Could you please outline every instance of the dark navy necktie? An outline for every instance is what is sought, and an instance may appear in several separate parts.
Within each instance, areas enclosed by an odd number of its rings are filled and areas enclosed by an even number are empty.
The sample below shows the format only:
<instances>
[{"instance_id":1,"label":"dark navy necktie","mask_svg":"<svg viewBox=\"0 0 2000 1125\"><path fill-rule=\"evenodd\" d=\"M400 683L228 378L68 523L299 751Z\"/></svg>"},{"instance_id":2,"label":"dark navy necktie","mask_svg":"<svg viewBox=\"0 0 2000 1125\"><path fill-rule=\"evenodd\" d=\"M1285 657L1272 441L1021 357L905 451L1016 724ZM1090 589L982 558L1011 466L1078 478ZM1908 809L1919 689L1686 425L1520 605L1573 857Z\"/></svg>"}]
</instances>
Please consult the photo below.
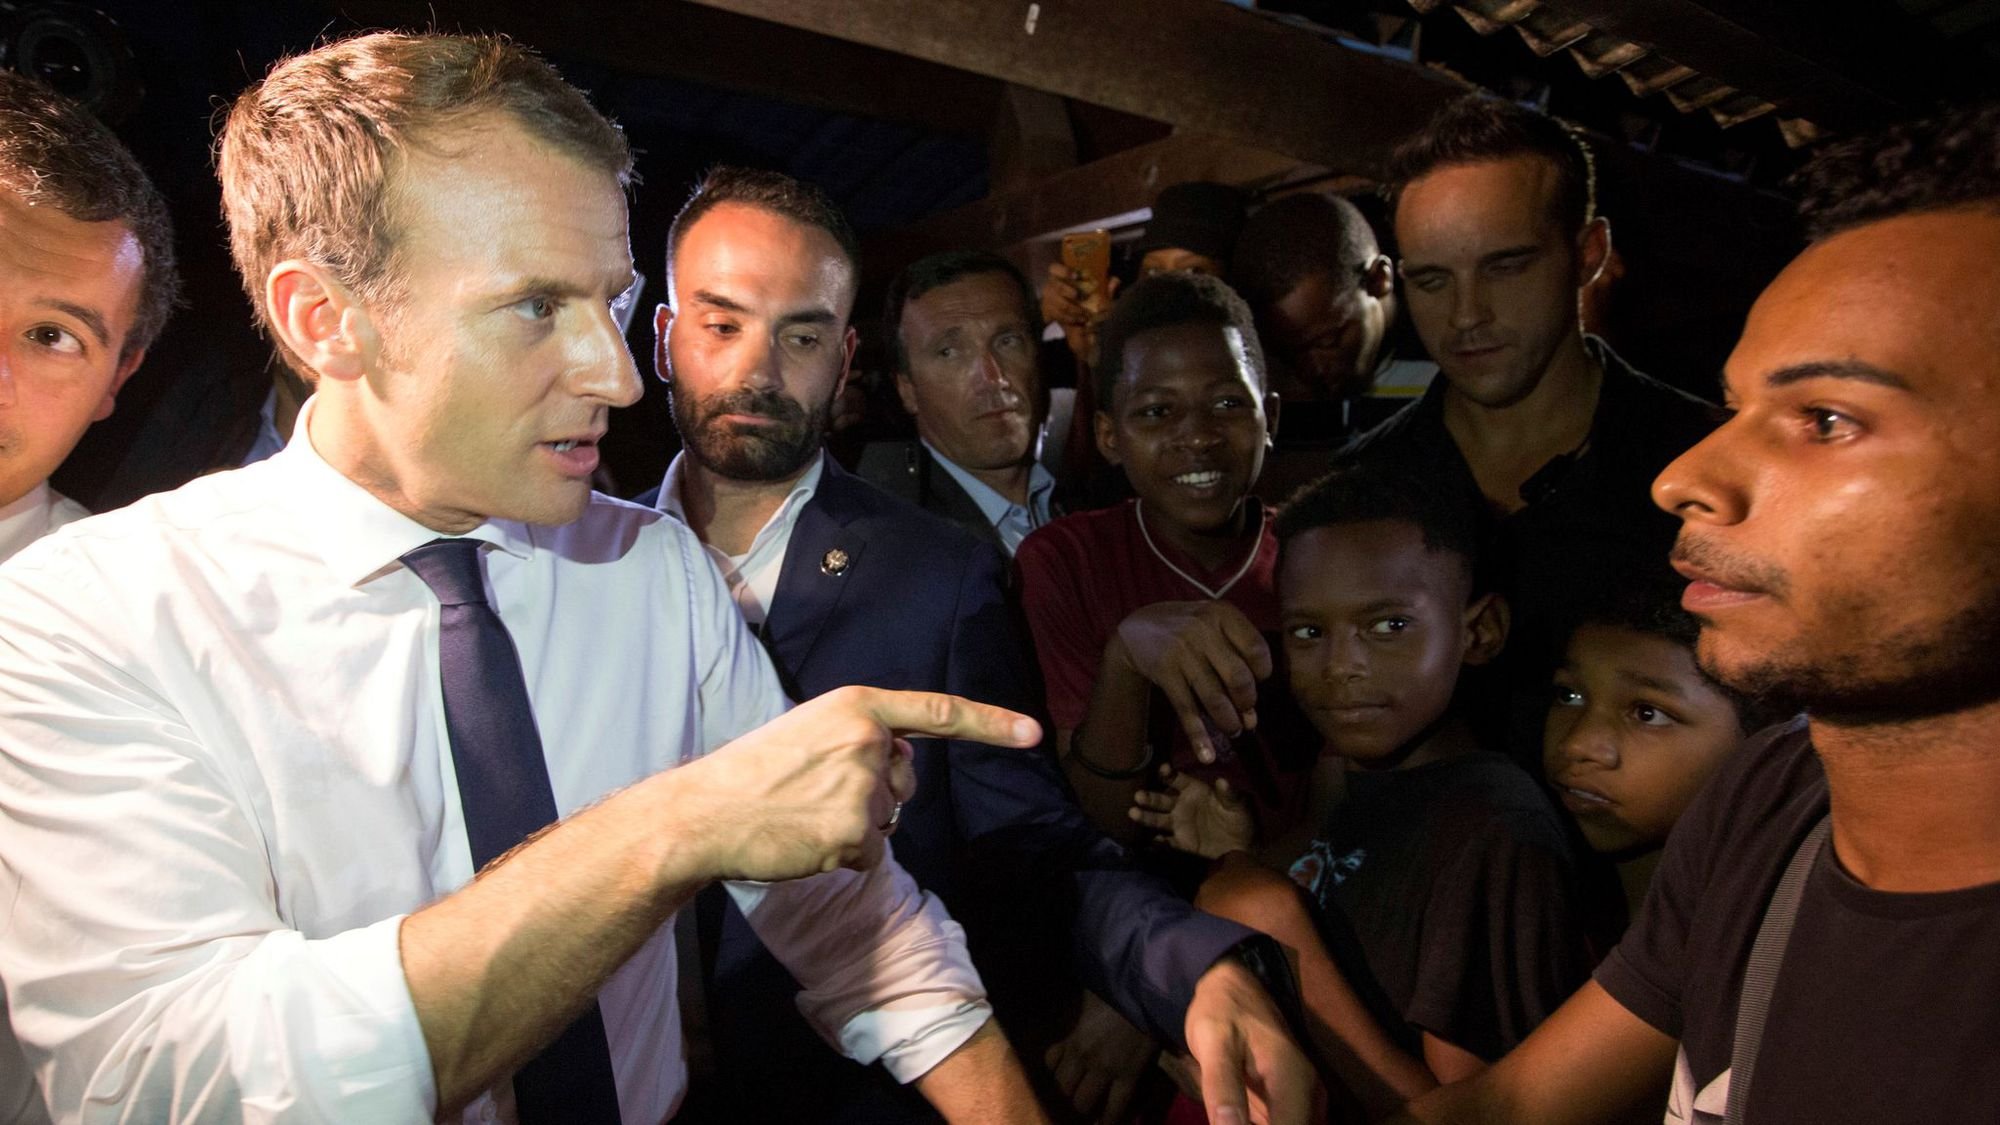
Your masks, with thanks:
<instances>
[{"instance_id":1,"label":"dark navy necktie","mask_svg":"<svg viewBox=\"0 0 2000 1125\"><path fill-rule=\"evenodd\" d=\"M556 805L519 658L509 633L486 597L477 539L438 539L404 554L400 560L430 587L440 602L439 666L445 717L475 872L558 819ZM513 1083L519 1120L525 1125L549 1122L618 1123L620 1119L607 1039L601 1014L595 1001L546 1048L516 1072Z\"/></svg>"}]
</instances>

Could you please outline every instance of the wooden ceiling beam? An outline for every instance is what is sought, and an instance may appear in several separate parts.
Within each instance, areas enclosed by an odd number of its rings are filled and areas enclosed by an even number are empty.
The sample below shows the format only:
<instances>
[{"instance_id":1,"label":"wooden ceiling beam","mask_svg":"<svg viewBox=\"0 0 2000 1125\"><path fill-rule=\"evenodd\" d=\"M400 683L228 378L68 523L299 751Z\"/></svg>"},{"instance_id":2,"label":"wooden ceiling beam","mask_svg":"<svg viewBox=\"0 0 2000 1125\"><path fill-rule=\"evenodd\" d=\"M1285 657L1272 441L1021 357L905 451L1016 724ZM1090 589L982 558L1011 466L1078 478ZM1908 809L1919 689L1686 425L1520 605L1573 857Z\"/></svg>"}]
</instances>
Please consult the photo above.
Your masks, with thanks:
<instances>
[{"instance_id":1,"label":"wooden ceiling beam","mask_svg":"<svg viewBox=\"0 0 2000 1125\"><path fill-rule=\"evenodd\" d=\"M532 0L484 0L476 5L432 0L342 0L341 14L365 25L504 33L547 54L583 60L627 72L675 79L966 137L985 137L992 126L1004 86L989 77L882 48L826 36L719 9L678 2L634 4L627 0L566 0L561 5Z\"/></svg>"},{"instance_id":2,"label":"wooden ceiling beam","mask_svg":"<svg viewBox=\"0 0 2000 1125\"><path fill-rule=\"evenodd\" d=\"M1378 171L1390 148L1461 88L1456 82L1419 67L1346 48L1306 31L1211 0L923 0L691 0L698 4L919 58L1256 146L1340 170L1366 174Z\"/></svg>"},{"instance_id":3,"label":"wooden ceiling beam","mask_svg":"<svg viewBox=\"0 0 2000 1125\"><path fill-rule=\"evenodd\" d=\"M872 272L887 276L923 255L944 249L986 247L1006 252L1026 268L1039 269L1044 263L1026 244L1054 232L1092 226L1149 206L1162 187L1194 179L1221 182L1254 189L1280 181L1325 175L1324 170L1283 153L1210 134L1183 132L1054 174L1030 186L997 195L904 227L878 232L864 240L864 255Z\"/></svg>"}]
</instances>

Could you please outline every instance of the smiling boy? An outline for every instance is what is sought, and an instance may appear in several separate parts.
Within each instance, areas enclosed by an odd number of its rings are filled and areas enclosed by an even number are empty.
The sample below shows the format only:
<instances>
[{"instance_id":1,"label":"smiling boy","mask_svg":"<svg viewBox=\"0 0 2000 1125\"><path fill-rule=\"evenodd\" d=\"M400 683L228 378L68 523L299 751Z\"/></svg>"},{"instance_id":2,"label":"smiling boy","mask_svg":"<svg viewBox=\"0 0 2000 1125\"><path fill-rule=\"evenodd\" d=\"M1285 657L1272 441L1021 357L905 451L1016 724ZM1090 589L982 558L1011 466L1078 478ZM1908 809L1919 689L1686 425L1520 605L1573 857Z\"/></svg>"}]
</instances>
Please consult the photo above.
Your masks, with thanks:
<instances>
[{"instance_id":1,"label":"smiling boy","mask_svg":"<svg viewBox=\"0 0 2000 1125\"><path fill-rule=\"evenodd\" d=\"M1276 423L1276 399L1266 393L1264 359L1247 306L1221 281L1196 274L1170 273L1144 279L1125 294L1101 329L1096 439L1107 460L1123 467L1137 498L1124 504L1060 519L1025 539L1018 553L1022 591L1066 768L1087 809L1106 831L1130 837L1130 793L1162 753L1185 767L1229 758L1225 768L1267 813L1279 814L1293 792L1268 754L1269 738L1245 740L1244 753L1231 757L1231 740L1259 728L1259 682L1272 674L1271 651L1262 634L1276 630L1278 611L1273 579L1277 548L1262 507L1250 496ZM1180 729L1148 729L1155 687L1171 707Z\"/></svg>"}]
</instances>

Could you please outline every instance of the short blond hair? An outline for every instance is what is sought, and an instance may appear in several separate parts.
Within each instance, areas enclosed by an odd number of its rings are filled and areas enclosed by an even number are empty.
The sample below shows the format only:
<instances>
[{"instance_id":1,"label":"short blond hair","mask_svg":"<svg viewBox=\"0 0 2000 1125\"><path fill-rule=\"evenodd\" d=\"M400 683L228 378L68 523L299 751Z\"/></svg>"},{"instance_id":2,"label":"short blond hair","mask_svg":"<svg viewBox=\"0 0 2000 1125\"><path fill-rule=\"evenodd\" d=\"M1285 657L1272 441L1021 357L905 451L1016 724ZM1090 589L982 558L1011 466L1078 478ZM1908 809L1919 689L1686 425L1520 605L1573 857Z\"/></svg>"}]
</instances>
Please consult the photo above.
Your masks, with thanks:
<instances>
[{"instance_id":1,"label":"short blond hair","mask_svg":"<svg viewBox=\"0 0 2000 1125\"><path fill-rule=\"evenodd\" d=\"M325 268L366 302L392 302L398 297L397 236L389 204L390 179L404 150L425 140L426 134L473 115L502 111L538 140L630 185L632 153L621 131L534 53L502 37L381 32L342 39L280 62L232 105L217 142L216 157L233 258L260 323L269 334L273 322L264 295L265 280L276 263L297 257ZM310 380L314 373L271 332L286 363Z\"/></svg>"}]
</instances>

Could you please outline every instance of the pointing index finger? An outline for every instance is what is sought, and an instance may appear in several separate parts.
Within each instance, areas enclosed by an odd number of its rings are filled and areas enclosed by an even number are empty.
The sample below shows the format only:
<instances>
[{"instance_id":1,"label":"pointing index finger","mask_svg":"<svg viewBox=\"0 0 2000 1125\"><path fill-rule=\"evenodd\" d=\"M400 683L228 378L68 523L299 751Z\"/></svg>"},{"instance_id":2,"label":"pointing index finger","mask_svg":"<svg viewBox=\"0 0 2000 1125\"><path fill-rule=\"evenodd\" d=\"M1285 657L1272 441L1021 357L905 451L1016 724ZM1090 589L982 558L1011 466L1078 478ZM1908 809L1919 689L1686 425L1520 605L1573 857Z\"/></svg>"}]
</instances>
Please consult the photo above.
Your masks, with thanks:
<instances>
[{"instance_id":1,"label":"pointing index finger","mask_svg":"<svg viewBox=\"0 0 2000 1125\"><path fill-rule=\"evenodd\" d=\"M1032 748L1042 740L1041 727L1034 719L1011 710L943 693L882 690L871 693L865 709L874 719L900 737L921 736L966 739L998 746Z\"/></svg>"}]
</instances>

